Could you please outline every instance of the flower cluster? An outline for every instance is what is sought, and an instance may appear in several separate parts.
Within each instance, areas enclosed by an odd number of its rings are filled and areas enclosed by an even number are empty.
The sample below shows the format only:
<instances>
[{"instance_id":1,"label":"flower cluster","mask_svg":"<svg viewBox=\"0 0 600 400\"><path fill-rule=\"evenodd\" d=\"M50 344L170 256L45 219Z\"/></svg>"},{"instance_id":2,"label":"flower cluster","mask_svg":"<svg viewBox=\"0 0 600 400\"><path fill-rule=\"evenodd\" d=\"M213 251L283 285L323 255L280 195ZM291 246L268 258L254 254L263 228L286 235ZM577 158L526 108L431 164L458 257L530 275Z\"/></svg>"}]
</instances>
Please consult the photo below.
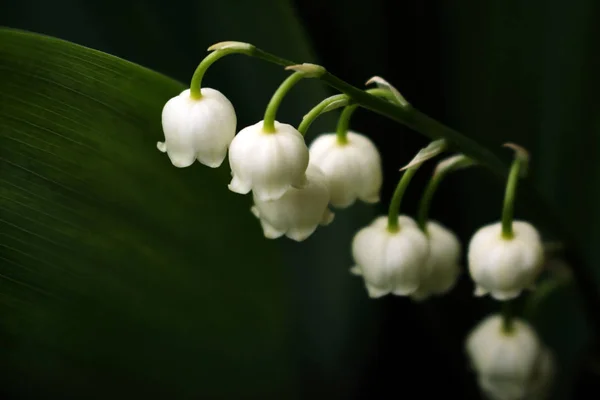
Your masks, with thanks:
<instances>
[{"instance_id":1,"label":"flower cluster","mask_svg":"<svg viewBox=\"0 0 600 400\"><path fill-rule=\"evenodd\" d=\"M318 227L330 224L335 216L329 207L346 208L357 202L374 203L379 202L383 174L380 154L373 142L365 135L349 130L349 119L357 105L349 103L349 98L325 100L307 114L299 128L277 121L275 115L280 102L290 88L302 78L320 76L324 73L323 67L307 64L288 67L295 71L276 91L267 107L263 120L242 129L236 134L237 118L231 102L219 91L200 87L202 75L211 63L226 54L232 46L243 53L251 50L250 45L223 41L221 49L202 61L192 79L192 87L167 102L161 115L165 141L157 144L159 151L166 152L174 167L189 167L196 160L211 168L219 167L228 155L232 178L227 188L241 195L252 194L253 204L250 211L259 221L266 238L275 239L284 236L296 241L306 240ZM352 274L362 277L368 296L376 299L387 295L408 296L416 302L445 293L454 287L461 273L462 245L456 234L439 222L427 218L432 196L442 179L448 172L476 164L472 159L460 154L439 162L423 195L417 220L400 213L401 200L413 176L422 163L446 150L446 140L437 140L424 149L406 166L390 203L388 214L379 216L355 234L351 244L351 253L355 264L350 270ZM501 221L481 227L470 240L467 253L468 271L475 284L474 296L488 295L497 300L506 302L517 297L526 289L532 290L544 264L544 251L540 235L530 222L513 220L513 206L518 178L527 165L528 156L525 150L514 144L507 144L517 153L507 183ZM543 397L553 373L553 360L550 351L541 344L534 331L523 320L494 315L481 322L467 339L467 352L478 377L479 385L490 399L511 400ZM338 103L344 107L335 133L321 134L308 147L303 136L312 120ZM379 77L371 79L381 87L370 91L404 108L411 107L397 90Z\"/></svg>"},{"instance_id":2,"label":"flower cluster","mask_svg":"<svg viewBox=\"0 0 600 400\"><path fill-rule=\"evenodd\" d=\"M346 208L359 199L368 203L378 202L382 183L382 167L379 152L371 140L362 134L350 131L342 138L335 134L325 134L317 138L308 149L302 134L293 126L273 120L263 120L242 129L236 135L236 116L232 105L224 95L214 89L203 88L194 98L189 89L167 102L163 110L162 117L165 143L158 143L159 150L167 153L173 165L180 168L189 166L196 160L205 165L215 168L220 166L228 153L232 179L228 186L231 191L240 194L252 193L254 204L250 210L260 221L265 237L274 239L284 235L296 241L303 241L311 235L319 225L327 225L333 221L334 214L329 207Z\"/></svg>"},{"instance_id":3,"label":"flower cluster","mask_svg":"<svg viewBox=\"0 0 600 400\"><path fill-rule=\"evenodd\" d=\"M349 119L356 107L347 103L339 122L337 132L319 135L308 148L302 132L292 125L276 121L275 116L278 106L289 89L302 78L323 75L323 67L307 64L291 67L295 72L282 83L267 106L264 119L242 129L236 135L237 121L232 103L216 89L198 87L208 65L221 56L218 50L200 64L192 80L192 87L167 102L163 108L162 119L165 141L158 143L158 149L166 153L174 166L181 168L190 166L196 160L212 168L219 167L228 155L232 179L228 186L231 191L240 194L252 193L253 205L250 210L259 220L265 237L273 239L284 235L296 241L304 241L321 225L329 225L335 216L329 207L345 208L360 200L371 204L379 201L382 182L382 166L380 153L368 137L348 129ZM434 191L442 177L451 170L473 164L463 155L440 162L425 194L418 223L407 215L398 215L401 199L412 176L421 163L445 150L445 142L438 140L418 154L405 171L390 205L389 216L376 218L372 223L357 232L352 242L352 255L356 265L350 269L353 274L362 276L369 296L375 298L389 294L408 296L417 301L447 292L454 286L461 271L462 246L456 235L440 223L427 218L427 210ZM472 237L468 247L468 270L475 283L475 296L490 295L498 300L511 300L524 290L533 288L543 263L543 249L540 236L534 226L524 221L512 221L512 205L519 168L527 162L526 152L518 146L509 144L516 152L514 174L509 178L502 221L482 228ZM395 89L381 78L373 80L386 87L383 97L396 98L396 104L406 108L408 103Z\"/></svg>"}]
</instances>

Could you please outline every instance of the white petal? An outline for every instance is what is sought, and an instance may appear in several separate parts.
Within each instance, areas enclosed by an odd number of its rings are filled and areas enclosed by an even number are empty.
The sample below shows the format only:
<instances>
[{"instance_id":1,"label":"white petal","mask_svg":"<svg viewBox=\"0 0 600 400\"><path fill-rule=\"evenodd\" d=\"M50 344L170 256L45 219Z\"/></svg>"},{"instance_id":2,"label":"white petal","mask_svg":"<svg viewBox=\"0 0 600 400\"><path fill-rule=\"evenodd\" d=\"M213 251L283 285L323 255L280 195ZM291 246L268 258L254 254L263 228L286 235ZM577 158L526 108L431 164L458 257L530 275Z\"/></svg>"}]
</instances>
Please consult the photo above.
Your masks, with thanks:
<instances>
[{"instance_id":1,"label":"white petal","mask_svg":"<svg viewBox=\"0 0 600 400\"><path fill-rule=\"evenodd\" d=\"M474 292L474 296L479 297L481 297L487 295L489 292L485 289L480 286L476 286Z\"/></svg>"},{"instance_id":2,"label":"white petal","mask_svg":"<svg viewBox=\"0 0 600 400\"><path fill-rule=\"evenodd\" d=\"M511 300L516 298L521 294L522 290L504 291L499 291L495 290L497 291L491 291L490 294L494 299L502 301Z\"/></svg>"},{"instance_id":3,"label":"white petal","mask_svg":"<svg viewBox=\"0 0 600 400\"><path fill-rule=\"evenodd\" d=\"M418 285L416 285L402 282L397 284L394 288L392 292L394 295L403 296L410 295L414 293L418 289Z\"/></svg>"},{"instance_id":4,"label":"white petal","mask_svg":"<svg viewBox=\"0 0 600 400\"><path fill-rule=\"evenodd\" d=\"M157 148L160 152L165 153L167 150L166 144L163 142L159 142L161 141L157 142Z\"/></svg>"},{"instance_id":5,"label":"white petal","mask_svg":"<svg viewBox=\"0 0 600 400\"><path fill-rule=\"evenodd\" d=\"M331 205L338 208L345 208L351 206L359 198L364 201L372 203L378 201L382 182L382 167L379 153L373 143L366 136L349 131L347 137L347 143L340 143L335 134L327 134L321 135L314 140L309 149L311 162L321 168L328 179L331 198Z\"/></svg>"},{"instance_id":6,"label":"white petal","mask_svg":"<svg viewBox=\"0 0 600 400\"><path fill-rule=\"evenodd\" d=\"M391 275L393 291L395 295L409 295L416 291L420 286L429 250L429 246L427 238L417 226L412 226L408 224L401 225L400 231L392 236L388 244L385 254L385 261L384 265L393 273Z\"/></svg>"},{"instance_id":7,"label":"white petal","mask_svg":"<svg viewBox=\"0 0 600 400\"><path fill-rule=\"evenodd\" d=\"M253 192L254 204L262 219L279 231L285 232L289 238L298 241L304 240L314 232L323 220L324 216L331 218L326 212L329 198L328 190L325 179L317 168L311 165L306 169L306 184L301 188L290 187L281 197L273 200L267 200L261 199L255 188Z\"/></svg>"},{"instance_id":8,"label":"white petal","mask_svg":"<svg viewBox=\"0 0 600 400\"><path fill-rule=\"evenodd\" d=\"M431 297L429 292L423 290L419 290L418 288L418 290L411 294L410 296L413 301L417 302L421 302Z\"/></svg>"},{"instance_id":9,"label":"white petal","mask_svg":"<svg viewBox=\"0 0 600 400\"><path fill-rule=\"evenodd\" d=\"M362 275L368 288L374 293L383 291L397 295L409 295L415 292L419 287L421 270L428 253L428 242L426 237L408 217L402 216L407 221L398 232L389 232L385 217L379 217L370 225L362 229L354 236L352 244L352 253L355 263L361 266Z\"/></svg>"},{"instance_id":10,"label":"white petal","mask_svg":"<svg viewBox=\"0 0 600 400\"><path fill-rule=\"evenodd\" d=\"M375 193L373 194L359 197L361 201L362 201L369 204L374 204L379 202L380 201L380 197L379 193Z\"/></svg>"},{"instance_id":11,"label":"white petal","mask_svg":"<svg viewBox=\"0 0 600 400\"><path fill-rule=\"evenodd\" d=\"M202 163L214 168L220 166L226 155L227 149L235 134L237 120L233 107L227 98L217 91L209 88L201 88L202 97L198 99L191 99L189 89L184 91L178 96L171 99L165 104L162 114L162 123L165 136L165 143L158 149L166 151L173 165L183 168L192 164L197 159Z\"/></svg>"},{"instance_id":12,"label":"white petal","mask_svg":"<svg viewBox=\"0 0 600 400\"><path fill-rule=\"evenodd\" d=\"M179 151L171 150L169 146L167 153L173 166L180 168L184 168L188 167L194 163L196 159L194 152L190 149L180 149Z\"/></svg>"},{"instance_id":13,"label":"white petal","mask_svg":"<svg viewBox=\"0 0 600 400\"><path fill-rule=\"evenodd\" d=\"M209 153L207 152L198 152L196 156L198 160L203 164L211 168L217 168L221 166L226 156L226 152Z\"/></svg>"},{"instance_id":14,"label":"white petal","mask_svg":"<svg viewBox=\"0 0 600 400\"><path fill-rule=\"evenodd\" d=\"M233 106L229 100L222 94L218 91L210 88L202 88L201 91L203 96L201 100L195 103L192 110L194 117L194 128L197 133L194 138L197 159L203 164L213 168L220 166L226 157L228 148L235 135L236 130L237 120Z\"/></svg>"},{"instance_id":15,"label":"white petal","mask_svg":"<svg viewBox=\"0 0 600 400\"><path fill-rule=\"evenodd\" d=\"M269 239L276 239L284 235L284 232L278 230L272 226L267 222L261 219L260 222L263 229L264 236Z\"/></svg>"},{"instance_id":16,"label":"white petal","mask_svg":"<svg viewBox=\"0 0 600 400\"><path fill-rule=\"evenodd\" d=\"M323 216L320 222L320 225L325 226L329 225L334 219L335 215L329 208L326 208L323 214Z\"/></svg>"},{"instance_id":17,"label":"white petal","mask_svg":"<svg viewBox=\"0 0 600 400\"><path fill-rule=\"evenodd\" d=\"M385 216L380 216L374 219L370 226L375 227L382 229L386 229L388 224L388 219L387 215Z\"/></svg>"},{"instance_id":18,"label":"white petal","mask_svg":"<svg viewBox=\"0 0 600 400\"><path fill-rule=\"evenodd\" d=\"M361 266L355 265L354 266L350 268L350 273L356 276L362 276L362 272L360 267Z\"/></svg>"},{"instance_id":19,"label":"white petal","mask_svg":"<svg viewBox=\"0 0 600 400\"><path fill-rule=\"evenodd\" d=\"M253 188L253 192L259 200L264 201L268 201L277 200L281 198L292 186L291 185L283 186L259 186L255 185Z\"/></svg>"},{"instance_id":20,"label":"white petal","mask_svg":"<svg viewBox=\"0 0 600 400\"><path fill-rule=\"evenodd\" d=\"M258 208L256 206L252 206L251 208L251 212L255 217L260 218L260 214Z\"/></svg>"},{"instance_id":21,"label":"white petal","mask_svg":"<svg viewBox=\"0 0 600 400\"><path fill-rule=\"evenodd\" d=\"M543 258L543 247L537 230L530 224L522 221L513 221L514 238L505 240L501 234L502 229L500 222L488 225L478 230L470 241L468 256L470 275L475 282L490 292L495 293L497 298L511 298L534 283L542 268Z\"/></svg>"},{"instance_id":22,"label":"white petal","mask_svg":"<svg viewBox=\"0 0 600 400\"><path fill-rule=\"evenodd\" d=\"M385 229L385 227L370 225L359 230L355 235L352 241L352 254L354 262L361 267L362 274L366 282L378 287L389 287L391 283L391 272L386 268L385 261L385 253L387 248L390 235Z\"/></svg>"},{"instance_id":23,"label":"white petal","mask_svg":"<svg viewBox=\"0 0 600 400\"><path fill-rule=\"evenodd\" d=\"M236 193L241 194L248 194L251 190L251 185L247 182L245 182L241 180L235 175L233 175L233 177L231 181L228 186L229 190Z\"/></svg>"},{"instance_id":24,"label":"white petal","mask_svg":"<svg viewBox=\"0 0 600 400\"><path fill-rule=\"evenodd\" d=\"M369 298L379 298L384 296L390 293L390 289L383 289L372 285L366 282L365 281L365 286L367 290Z\"/></svg>"},{"instance_id":25,"label":"white petal","mask_svg":"<svg viewBox=\"0 0 600 400\"><path fill-rule=\"evenodd\" d=\"M300 242L305 240L316 230L316 226L312 226L314 227L306 228L290 228L286 234L286 236L293 240Z\"/></svg>"},{"instance_id":26,"label":"white petal","mask_svg":"<svg viewBox=\"0 0 600 400\"><path fill-rule=\"evenodd\" d=\"M461 269L458 263L461 256L461 247L460 242L454 233L440 224L434 221L427 222L427 233L429 241L429 254L423 274L419 291L425 291L432 295L439 295L448 291L455 285L460 273Z\"/></svg>"},{"instance_id":27,"label":"white petal","mask_svg":"<svg viewBox=\"0 0 600 400\"><path fill-rule=\"evenodd\" d=\"M468 335L466 341L466 348L468 356L477 374L485 380L485 386L489 388L503 386L512 382L518 382L521 387L531 379L537 365L543 347L537 335L527 322L518 318L513 319L513 329L507 333L503 328L503 317L499 314L493 314L481 321Z\"/></svg>"},{"instance_id":28,"label":"white petal","mask_svg":"<svg viewBox=\"0 0 600 400\"><path fill-rule=\"evenodd\" d=\"M263 120L242 130L235 136L229 147L229 162L233 173L250 188L261 201L277 200L285 194L291 187L302 188L305 183L305 174L308 164L308 150L301 134L291 125L275 122L275 133L268 133L263 131Z\"/></svg>"}]
</instances>

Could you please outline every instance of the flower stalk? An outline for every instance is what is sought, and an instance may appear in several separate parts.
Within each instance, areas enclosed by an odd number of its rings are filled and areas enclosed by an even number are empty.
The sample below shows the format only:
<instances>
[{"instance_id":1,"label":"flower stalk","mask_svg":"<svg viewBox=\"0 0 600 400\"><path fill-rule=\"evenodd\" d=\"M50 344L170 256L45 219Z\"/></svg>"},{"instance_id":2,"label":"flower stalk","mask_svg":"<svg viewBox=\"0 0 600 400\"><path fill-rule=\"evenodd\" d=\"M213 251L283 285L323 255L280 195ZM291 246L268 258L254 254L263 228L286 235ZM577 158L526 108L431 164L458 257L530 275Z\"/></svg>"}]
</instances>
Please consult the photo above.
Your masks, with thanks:
<instances>
[{"instance_id":1,"label":"flower stalk","mask_svg":"<svg viewBox=\"0 0 600 400\"><path fill-rule=\"evenodd\" d=\"M439 162L432 176L427 185L419 205L417 221L420 228L425 232L426 232L427 221L429 220L429 212L434 195L441 182L447 175L449 173L458 169L465 168L474 165L473 160L461 154L446 159Z\"/></svg>"},{"instance_id":2,"label":"flower stalk","mask_svg":"<svg viewBox=\"0 0 600 400\"><path fill-rule=\"evenodd\" d=\"M329 112L342 107L347 107L355 105L347 94L339 94L327 98L323 100L311 109L303 118L297 130L304 136L312 123L321 115L327 112ZM390 101L395 101L395 97L389 90L380 88L367 89L366 92L378 97L384 98Z\"/></svg>"},{"instance_id":3,"label":"flower stalk","mask_svg":"<svg viewBox=\"0 0 600 400\"><path fill-rule=\"evenodd\" d=\"M496 152L430 117L413 107L402 107L377 97L346 82L326 71L319 78L325 83L348 96L352 101L359 104L363 107L400 123L432 139L446 138L451 149L457 150L464 154L489 170L500 179L505 180L508 175L508 168ZM600 293L590 272L592 269L582 256L583 252L581 246L575 238L573 230L569 228L555 215L532 185L523 185L522 198L538 211L543 220L550 221L551 229L564 240L566 249L565 254L569 260L572 267L573 275L581 294L588 319L593 324L595 332L600 333L600 316L597 312L600 307ZM222 42L211 46L209 50L232 48L236 50L230 53L237 53L255 57L274 64L285 66L294 65L298 63L271 54L246 43L232 42Z\"/></svg>"},{"instance_id":4,"label":"flower stalk","mask_svg":"<svg viewBox=\"0 0 600 400\"><path fill-rule=\"evenodd\" d=\"M286 78L273 95L266 109L263 122L263 131L269 133L275 132L275 123L276 113L284 97L301 79L305 78L305 73L301 72L294 72L293 74Z\"/></svg>"},{"instance_id":5,"label":"flower stalk","mask_svg":"<svg viewBox=\"0 0 600 400\"><path fill-rule=\"evenodd\" d=\"M339 144L346 144L348 141L347 137L349 126L350 120L352 116L358 107L357 103L345 107L340 116L338 122L336 130L337 140Z\"/></svg>"},{"instance_id":6,"label":"flower stalk","mask_svg":"<svg viewBox=\"0 0 600 400\"><path fill-rule=\"evenodd\" d=\"M510 170L506 186L502 216L502 234L503 238L509 240L514 237L513 227L512 224L514 212L514 205L518 181L523 171L527 168L528 158L528 154L526 150L519 146L512 144L505 144L506 147L509 147L515 150L516 154Z\"/></svg>"},{"instance_id":7,"label":"flower stalk","mask_svg":"<svg viewBox=\"0 0 600 400\"><path fill-rule=\"evenodd\" d=\"M402 177L397 185L390 203L388 214L388 223L387 227L388 231L392 232L396 232L400 230L398 219L401 203L405 192L412 178L420 166L420 164L407 169L404 173Z\"/></svg>"}]
</instances>

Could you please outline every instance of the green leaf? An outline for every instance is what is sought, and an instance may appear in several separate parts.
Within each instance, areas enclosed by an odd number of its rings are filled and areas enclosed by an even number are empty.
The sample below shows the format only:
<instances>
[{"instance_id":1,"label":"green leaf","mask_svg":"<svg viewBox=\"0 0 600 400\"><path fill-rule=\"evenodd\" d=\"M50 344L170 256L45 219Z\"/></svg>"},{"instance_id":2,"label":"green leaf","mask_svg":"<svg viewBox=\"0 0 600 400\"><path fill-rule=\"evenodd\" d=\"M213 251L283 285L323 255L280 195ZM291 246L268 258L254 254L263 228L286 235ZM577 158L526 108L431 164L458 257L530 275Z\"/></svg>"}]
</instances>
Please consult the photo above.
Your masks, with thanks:
<instances>
[{"instance_id":1,"label":"green leaf","mask_svg":"<svg viewBox=\"0 0 600 400\"><path fill-rule=\"evenodd\" d=\"M5 28L0 32L0 308L0 326L4 345L1 364L6 390L24 390L17 382L35 382L29 390L39 390L46 395L56 394L105 398L119 389L119 397L151 395L178 398L246 393L250 396L280 395L290 389L290 372L284 334L289 323L284 294L284 272L275 242L266 240L249 209L249 198L228 192L229 171L226 166L215 171L197 163L187 169L176 169L155 146L162 137L160 118L163 103L184 89L184 85L144 68L109 55L60 40ZM227 384L235 376L235 385Z\"/></svg>"}]
</instances>

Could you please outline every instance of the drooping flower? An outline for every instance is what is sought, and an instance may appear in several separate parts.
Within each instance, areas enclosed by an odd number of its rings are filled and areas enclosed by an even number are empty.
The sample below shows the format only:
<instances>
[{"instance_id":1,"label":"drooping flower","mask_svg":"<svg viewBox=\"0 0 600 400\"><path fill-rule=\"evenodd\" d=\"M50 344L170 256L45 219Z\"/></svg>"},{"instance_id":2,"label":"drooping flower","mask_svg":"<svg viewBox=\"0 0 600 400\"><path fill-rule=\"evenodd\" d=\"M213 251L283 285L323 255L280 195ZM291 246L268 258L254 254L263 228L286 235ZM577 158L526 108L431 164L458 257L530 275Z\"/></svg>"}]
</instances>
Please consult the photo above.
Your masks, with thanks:
<instances>
[{"instance_id":1,"label":"drooping flower","mask_svg":"<svg viewBox=\"0 0 600 400\"><path fill-rule=\"evenodd\" d=\"M329 194L326 178L317 166L310 164L307 169L304 183L297 187L290 187L283 196L275 200L262 200L254 193L254 205L251 209L252 213L260 220L265 237L274 239L284 235L296 241L302 241L309 237L320 225L325 226L332 222L334 215L328 208Z\"/></svg>"},{"instance_id":2,"label":"drooping flower","mask_svg":"<svg viewBox=\"0 0 600 400\"><path fill-rule=\"evenodd\" d=\"M299 187L304 183L305 175L309 159L309 153L303 137L293 126L275 121L275 132L264 132L262 121L243 129L237 134L231 143L229 150L229 160L232 171L232 178L229 189L235 193L246 194L252 190L255 197L262 201L275 200L281 197L292 187Z\"/></svg>"},{"instance_id":3,"label":"drooping flower","mask_svg":"<svg viewBox=\"0 0 600 400\"><path fill-rule=\"evenodd\" d=\"M418 289L411 297L415 300L420 301L425 299L432 295L437 295L442 294L450 290L455 284L460 273L459 261L462 253L461 244L459 240L454 233L439 223L430 220L427 224L426 228L427 236L429 240L429 254L424 269L428 272L423 276Z\"/></svg>"},{"instance_id":4,"label":"drooping flower","mask_svg":"<svg viewBox=\"0 0 600 400\"><path fill-rule=\"evenodd\" d=\"M373 223L358 231L354 237L352 244L352 254L356 265L350 270L353 274L362 276L370 298L377 298L391 293L395 295L410 295L416 292L426 271L424 267L429 251L429 247L427 238L410 217L402 215L398 217L399 229L395 230L388 229L388 217L382 216L375 219Z\"/></svg>"},{"instance_id":5,"label":"drooping flower","mask_svg":"<svg viewBox=\"0 0 600 400\"><path fill-rule=\"evenodd\" d=\"M331 203L334 207L344 208L353 204L357 198L367 203L374 203L379 201L382 179L382 166L379 152L371 140L367 137L356 132L348 131L345 140L340 140L336 134L322 134L312 142L309 148L311 162L319 166L329 180Z\"/></svg>"},{"instance_id":6,"label":"drooping flower","mask_svg":"<svg viewBox=\"0 0 600 400\"><path fill-rule=\"evenodd\" d=\"M469 272L476 285L475 296L482 296L488 293L497 300L507 300L515 298L525 289L532 288L541 271L543 262L543 247L539 233L531 224L523 221L513 221L514 234L512 238L503 238L501 223L490 224L479 229L472 238L469 245L468 254Z\"/></svg>"},{"instance_id":7,"label":"drooping flower","mask_svg":"<svg viewBox=\"0 0 600 400\"><path fill-rule=\"evenodd\" d=\"M524 320L514 319L509 330L505 329L501 315L495 314L486 318L478 324L468 336L466 342L466 350L472 367L477 375L477 381L483 393L491 400L508 400L545 399L554 371L554 362L550 350L543 345L536 333Z\"/></svg>"},{"instance_id":8,"label":"drooping flower","mask_svg":"<svg viewBox=\"0 0 600 400\"><path fill-rule=\"evenodd\" d=\"M190 166L196 160L209 167L216 168L221 165L226 156L228 147L235 135L237 121L235 111L230 101L219 91L209 88L201 88L201 98L196 99L191 97L189 88L168 101L163 108L162 115L162 125L165 137L165 142L158 142L157 147L161 152L166 152L172 164L176 167L182 168Z\"/></svg>"}]
</instances>

